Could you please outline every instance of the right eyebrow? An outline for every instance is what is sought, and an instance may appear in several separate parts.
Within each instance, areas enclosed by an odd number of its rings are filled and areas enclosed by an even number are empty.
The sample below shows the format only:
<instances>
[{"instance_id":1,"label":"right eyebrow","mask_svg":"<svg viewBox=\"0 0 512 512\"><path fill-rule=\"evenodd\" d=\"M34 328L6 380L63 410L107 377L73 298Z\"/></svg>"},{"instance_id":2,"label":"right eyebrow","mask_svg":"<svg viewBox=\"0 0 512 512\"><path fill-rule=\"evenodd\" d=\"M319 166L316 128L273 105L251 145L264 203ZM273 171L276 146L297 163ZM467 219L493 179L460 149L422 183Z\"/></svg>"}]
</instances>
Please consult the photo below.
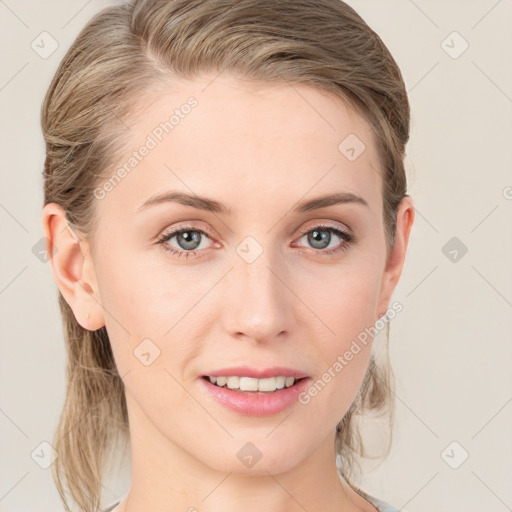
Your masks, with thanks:
<instances>
[{"instance_id":1,"label":"right eyebrow","mask_svg":"<svg viewBox=\"0 0 512 512\"><path fill-rule=\"evenodd\" d=\"M227 215L231 212L225 205L215 200L208 198L181 192L173 191L168 191L150 198L139 207L136 211L138 212L152 205L161 204L167 202L176 202L183 205L215 213L219 213Z\"/></svg>"}]
</instances>

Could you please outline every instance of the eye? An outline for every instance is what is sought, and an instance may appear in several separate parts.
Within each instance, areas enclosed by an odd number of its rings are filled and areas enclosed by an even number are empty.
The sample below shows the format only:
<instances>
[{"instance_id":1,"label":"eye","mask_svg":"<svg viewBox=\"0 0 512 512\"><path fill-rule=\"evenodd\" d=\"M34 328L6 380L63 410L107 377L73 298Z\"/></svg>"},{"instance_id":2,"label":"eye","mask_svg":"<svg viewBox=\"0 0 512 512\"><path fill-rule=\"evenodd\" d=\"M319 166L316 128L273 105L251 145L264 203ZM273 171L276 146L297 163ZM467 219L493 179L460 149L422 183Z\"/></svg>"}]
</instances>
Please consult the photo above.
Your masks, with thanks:
<instances>
[{"instance_id":1,"label":"eye","mask_svg":"<svg viewBox=\"0 0 512 512\"><path fill-rule=\"evenodd\" d=\"M158 241L158 243L166 250L181 257L183 255L187 257L196 255L196 250L203 249L202 244L204 237L209 238L208 234L202 230L188 226L184 226L169 232L164 232ZM178 245L178 247L173 246L170 241L175 238Z\"/></svg>"},{"instance_id":2,"label":"eye","mask_svg":"<svg viewBox=\"0 0 512 512\"><path fill-rule=\"evenodd\" d=\"M189 226L185 226L176 229L164 232L158 241L164 250L168 251L179 257L184 255L186 259L190 256L195 257L200 250L207 248L202 243L205 238L209 239L208 233L202 230ZM326 255L337 253L337 252L347 250L349 246L355 242L355 237L347 232L336 227L327 225L319 225L304 232L299 240L303 238L307 238L307 243L311 245L314 252ZM336 238L341 239L341 243L331 245ZM176 239L177 247L171 243L172 239Z\"/></svg>"},{"instance_id":3,"label":"eye","mask_svg":"<svg viewBox=\"0 0 512 512\"><path fill-rule=\"evenodd\" d=\"M333 226L325 225L319 225L311 229L310 229L303 234L300 239L306 238L307 243L317 252L328 255L347 249L355 241L355 237L347 232ZM340 243L332 245L331 243L336 237L342 240L341 245ZM335 235L333 239L333 234Z\"/></svg>"}]
</instances>

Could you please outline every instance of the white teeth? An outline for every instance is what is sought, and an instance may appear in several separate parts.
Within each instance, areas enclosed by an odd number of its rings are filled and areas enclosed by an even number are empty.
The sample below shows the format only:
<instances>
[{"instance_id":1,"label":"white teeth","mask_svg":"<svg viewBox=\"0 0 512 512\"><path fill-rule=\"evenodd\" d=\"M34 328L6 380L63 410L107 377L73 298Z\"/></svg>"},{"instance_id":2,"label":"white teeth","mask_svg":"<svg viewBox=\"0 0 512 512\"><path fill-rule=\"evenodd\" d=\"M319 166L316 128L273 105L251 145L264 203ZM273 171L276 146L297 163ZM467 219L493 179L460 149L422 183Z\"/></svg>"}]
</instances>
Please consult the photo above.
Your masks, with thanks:
<instances>
[{"instance_id":1,"label":"white teeth","mask_svg":"<svg viewBox=\"0 0 512 512\"><path fill-rule=\"evenodd\" d=\"M276 382L276 385L277 389L281 389L285 387L286 379L286 377L277 377L275 378Z\"/></svg>"},{"instance_id":2,"label":"white teeth","mask_svg":"<svg viewBox=\"0 0 512 512\"><path fill-rule=\"evenodd\" d=\"M240 387L239 382L240 384L240 378L236 376L231 376L227 377L227 387L231 389L235 389Z\"/></svg>"},{"instance_id":3,"label":"white teeth","mask_svg":"<svg viewBox=\"0 0 512 512\"><path fill-rule=\"evenodd\" d=\"M230 389L238 389L241 391L249 391L272 392L277 389L281 389L292 386L295 382L295 378L282 376L259 379L242 376L221 376L217 377L209 377L210 382L220 387L226 386Z\"/></svg>"},{"instance_id":4,"label":"white teeth","mask_svg":"<svg viewBox=\"0 0 512 512\"><path fill-rule=\"evenodd\" d=\"M239 386L238 386L241 391L258 391L258 379L254 378L246 377L240 377L239 382Z\"/></svg>"},{"instance_id":5,"label":"white teeth","mask_svg":"<svg viewBox=\"0 0 512 512\"><path fill-rule=\"evenodd\" d=\"M272 377L268 378L260 379L258 383L258 391L270 392L275 390L277 387L276 379L275 377Z\"/></svg>"}]
</instances>

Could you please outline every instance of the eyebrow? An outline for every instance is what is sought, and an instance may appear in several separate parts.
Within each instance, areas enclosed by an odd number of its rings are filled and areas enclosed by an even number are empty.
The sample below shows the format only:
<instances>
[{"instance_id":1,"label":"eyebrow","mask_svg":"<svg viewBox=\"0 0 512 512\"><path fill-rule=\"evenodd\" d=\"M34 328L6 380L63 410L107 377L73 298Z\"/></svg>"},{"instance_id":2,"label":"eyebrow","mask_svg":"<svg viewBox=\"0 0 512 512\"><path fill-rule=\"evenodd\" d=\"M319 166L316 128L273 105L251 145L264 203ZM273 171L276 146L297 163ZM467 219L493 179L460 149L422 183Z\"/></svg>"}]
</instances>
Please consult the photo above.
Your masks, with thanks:
<instances>
[{"instance_id":1,"label":"eyebrow","mask_svg":"<svg viewBox=\"0 0 512 512\"><path fill-rule=\"evenodd\" d=\"M222 203L209 198L187 193L174 191L170 191L151 197L136 210L138 212L150 206L170 202L175 202L183 205L210 212L229 215L231 211ZM361 197L349 192L338 193L320 196L315 198L299 202L294 209L295 212L302 213L339 204L351 203L360 204L369 207L367 201Z\"/></svg>"}]
</instances>

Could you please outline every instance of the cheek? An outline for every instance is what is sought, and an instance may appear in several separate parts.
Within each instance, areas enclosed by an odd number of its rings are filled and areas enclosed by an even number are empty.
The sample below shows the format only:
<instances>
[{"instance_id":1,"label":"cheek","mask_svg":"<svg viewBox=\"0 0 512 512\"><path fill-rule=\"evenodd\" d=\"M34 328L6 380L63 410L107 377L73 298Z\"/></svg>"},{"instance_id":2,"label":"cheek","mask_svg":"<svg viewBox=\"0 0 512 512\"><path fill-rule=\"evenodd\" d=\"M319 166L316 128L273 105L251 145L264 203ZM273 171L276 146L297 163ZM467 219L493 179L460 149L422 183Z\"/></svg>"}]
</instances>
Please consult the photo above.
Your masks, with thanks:
<instances>
[{"instance_id":1,"label":"cheek","mask_svg":"<svg viewBox=\"0 0 512 512\"><path fill-rule=\"evenodd\" d=\"M367 265L362 260L340 264L338 269L331 268L321 272L316 271L315 275L309 274L298 286L302 297L307 297L306 305L317 315L319 321L314 323L326 334L323 338L330 341L326 344L331 354L340 350L355 337L366 328L372 326L377 319L377 310L379 299L381 276L378 263L369 261Z\"/></svg>"},{"instance_id":2,"label":"cheek","mask_svg":"<svg viewBox=\"0 0 512 512\"><path fill-rule=\"evenodd\" d=\"M194 308L211 286L211 280L205 279L204 273L182 267L166 265L165 259L155 251L149 251L145 254L126 251L122 254L109 253L109 257L100 259L96 269L102 303L104 310L106 328L110 339L118 368L121 375L134 368L139 368L143 358L153 360L151 368L165 367L175 374L178 368L193 356L194 345L189 342L194 332L200 325L200 321L194 313ZM173 357L168 353L171 339L173 353L181 357Z\"/></svg>"},{"instance_id":3,"label":"cheek","mask_svg":"<svg viewBox=\"0 0 512 512\"><path fill-rule=\"evenodd\" d=\"M371 258L354 259L344 265L340 264L338 271L323 275L317 274L316 283L325 285L312 287L303 283L303 294L308 297L308 306L320 316L321 322L316 322L318 342L316 348L321 373L317 377L304 398L304 404L317 400L324 403L324 407L319 407L320 415L325 414L324 421L329 422L341 419L352 402L363 380L371 353L372 343L371 330L377 319L377 309L381 277L379 260ZM308 329L306 322L302 328ZM311 325L311 319L307 322Z\"/></svg>"},{"instance_id":4,"label":"cheek","mask_svg":"<svg viewBox=\"0 0 512 512\"><path fill-rule=\"evenodd\" d=\"M97 271L105 313L105 321L117 368L130 395L147 414L161 416L173 429L179 422L176 417L169 418L169 400L185 414L192 408L189 397L178 383L183 381L183 368L193 355L190 341L190 322L186 314L197 299L190 291L188 297L182 292L186 289L186 282L181 282L180 271L172 272L150 258L122 256L116 257L113 253L110 258L103 260Z\"/></svg>"},{"instance_id":5,"label":"cheek","mask_svg":"<svg viewBox=\"0 0 512 512\"><path fill-rule=\"evenodd\" d=\"M106 315L111 317L106 321L111 324L116 320L125 327L133 335L137 334L146 337L152 336L159 337L171 328L176 318L180 314L183 304L187 303L187 287L179 270L168 268L157 257L157 251L148 250L146 255L140 252L127 250L122 254L111 253L108 258L103 259L97 269L98 280L101 292L102 303L106 310ZM188 290L192 290L189 283Z\"/></svg>"}]
</instances>

